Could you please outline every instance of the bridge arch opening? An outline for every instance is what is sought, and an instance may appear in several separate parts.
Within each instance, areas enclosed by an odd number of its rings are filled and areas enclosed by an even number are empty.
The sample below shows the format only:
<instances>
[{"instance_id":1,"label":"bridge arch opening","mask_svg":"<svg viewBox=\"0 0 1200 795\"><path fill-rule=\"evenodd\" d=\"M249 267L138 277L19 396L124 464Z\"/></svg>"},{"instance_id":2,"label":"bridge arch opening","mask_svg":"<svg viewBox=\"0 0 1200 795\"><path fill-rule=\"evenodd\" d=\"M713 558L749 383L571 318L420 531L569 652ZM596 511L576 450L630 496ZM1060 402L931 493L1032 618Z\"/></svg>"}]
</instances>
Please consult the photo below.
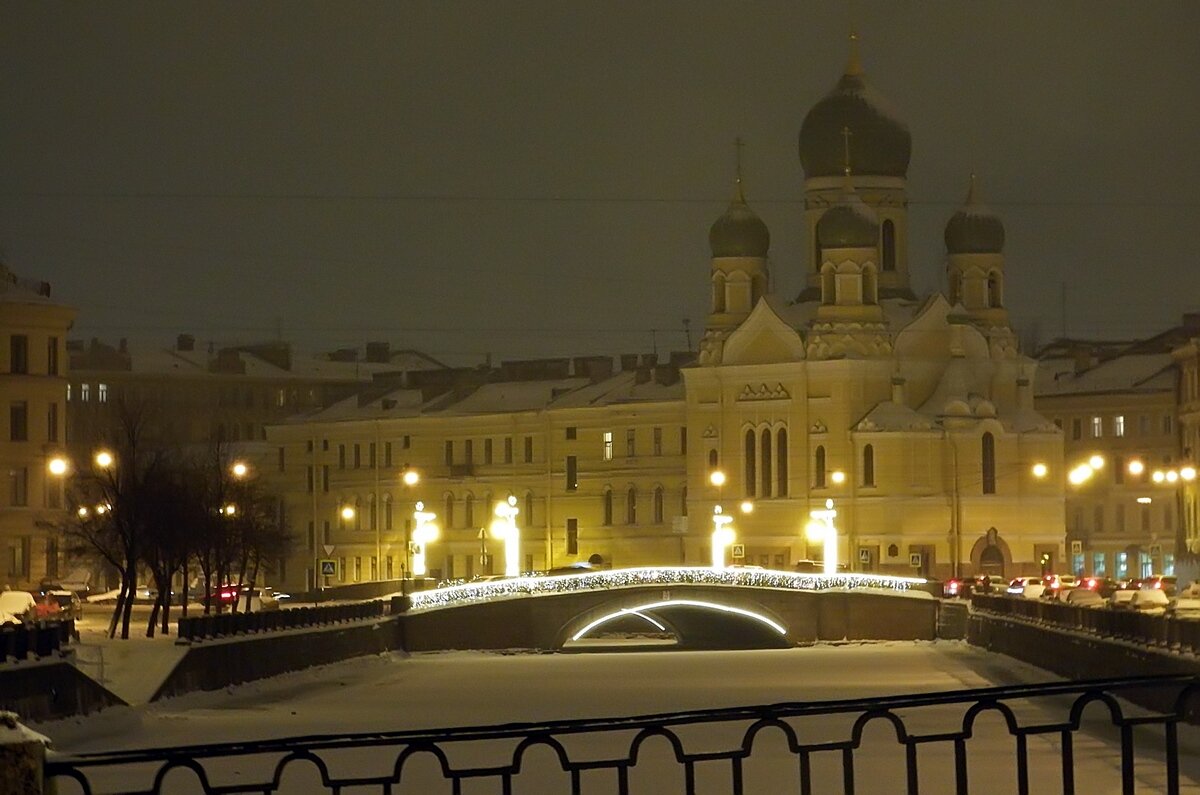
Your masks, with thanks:
<instances>
[{"instance_id":1,"label":"bridge arch opening","mask_svg":"<svg viewBox=\"0 0 1200 795\"><path fill-rule=\"evenodd\" d=\"M567 626L561 645L566 650L609 650L615 647L645 647L687 649L717 649L784 648L792 645L787 636L788 629L773 618L756 611L731 605L692 599L664 599L601 610L599 615L592 614L586 621L576 620ZM615 636L606 630L618 630Z\"/></svg>"}]
</instances>

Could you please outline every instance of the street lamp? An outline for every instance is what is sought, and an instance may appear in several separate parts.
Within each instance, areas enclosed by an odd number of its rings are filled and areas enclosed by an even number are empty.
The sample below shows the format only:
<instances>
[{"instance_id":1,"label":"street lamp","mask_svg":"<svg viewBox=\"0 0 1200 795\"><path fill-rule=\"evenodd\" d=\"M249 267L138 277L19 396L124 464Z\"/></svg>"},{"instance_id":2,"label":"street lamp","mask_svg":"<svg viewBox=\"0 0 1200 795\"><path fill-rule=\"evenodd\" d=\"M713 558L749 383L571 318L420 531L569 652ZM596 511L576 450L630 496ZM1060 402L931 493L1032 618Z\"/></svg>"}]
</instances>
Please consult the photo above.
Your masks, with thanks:
<instances>
[{"instance_id":1,"label":"street lamp","mask_svg":"<svg viewBox=\"0 0 1200 795\"><path fill-rule=\"evenodd\" d=\"M737 537L731 525L733 517L723 514L721 506L715 505L712 519L714 530L711 537L712 547L712 565L714 569L725 569L725 549L731 545Z\"/></svg>"},{"instance_id":2,"label":"street lamp","mask_svg":"<svg viewBox=\"0 0 1200 795\"><path fill-rule=\"evenodd\" d=\"M107 469L112 466L114 462L114 458L112 454L105 450L100 450L95 454L94 461L97 466L103 469Z\"/></svg>"},{"instance_id":3,"label":"street lamp","mask_svg":"<svg viewBox=\"0 0 1200 795\"><path fill-rule=\"evenodd\" d=\"M244 479L249 473L249 467L245 462L237 461L230 466L230 472L235 479Z\"/></svg>"},{"instance_id":4,"label":"street lamp","mask_svg":"<svg viewBox=\"0 0 1200 795\"><path fill-rule=\"evenodd\" d=\"M500 539L505 542L505 575L509 577L516 577L520 575L520 539L519 530L516 524L516 517L519 511L516 497L511 495L505 501L497 504L494 510L496 518L491 525L491 531L494 538Z\"/></svg>"},{"instance_id":5,"label":"street lamp","mask_svg":"<svg viewBox=\"0 0 1200 795\"><path fill-rule=\"evenodd\" d=\"M823 566L824 574L829 575L837 574L837 531L833 520L837 515L832 498L825 501L825 509L821 509L810 511L810 520L806 527L806 536L809 541L819 541L823 543Z\"/></svg>"},{"instance_id":6,"label":"street lamp","mask_svg":"<svg viewBox=\"0 0 1200 795\"><path fill-rule=\"evenodd\" d=\"M411 548L414 538L410 537L408 525L406 520L404 550L405 548L405 559L403 563L402 575L406 577L408 572L416 573L413 569L414 563L411 559ZM419 471L405 466L400 479L404 486L411 488L417 485L421 479ZM377 558L382 566L382 547L380 531L380 523L376 521L376 536ZM421 503L419 501L414 508L419 511Z\"/></svg>"},{"instance_id":7,"label":"street lamp","mask_svg":"<svg viewBox=\"0 0 1200 795\"><path fill-rule=\"evenodd\" d=\"M61 456L54 456L47 462L47 469L50 474L59 477L63 476L67 473L69 466L67 459Z\"/></svg>"},{"instance_id":8,"label":"street lamp","mask_svg":"<svg viewBox=\"0 0 1200 795\"><path fill-rule=\"evenodd\" d=\"M425 545L429 542L435 540L438 535L438 527L432 522L436 517L435 513L425 511L423 502L417 501L413 515L415 525L412 535L412 572L414 576L424 577L426 573L426 556Z\"/></svg>"}]
</instances>

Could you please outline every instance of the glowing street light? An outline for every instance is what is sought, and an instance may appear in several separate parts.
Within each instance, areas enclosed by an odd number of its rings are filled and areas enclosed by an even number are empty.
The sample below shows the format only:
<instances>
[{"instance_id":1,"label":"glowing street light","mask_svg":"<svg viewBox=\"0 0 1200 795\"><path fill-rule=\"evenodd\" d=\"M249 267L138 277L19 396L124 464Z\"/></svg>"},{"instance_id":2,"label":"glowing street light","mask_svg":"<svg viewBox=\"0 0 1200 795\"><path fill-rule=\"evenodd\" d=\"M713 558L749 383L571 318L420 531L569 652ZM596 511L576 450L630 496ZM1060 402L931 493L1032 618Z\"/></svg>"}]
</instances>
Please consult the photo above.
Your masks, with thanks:
<instances>
[{"instance_id":1,"label":"glowing street light","mask_svg":"<svg viewBox=\"0 0 1200 795\"><path fill-rule=\"evenodd\" d=\"M832 498L825 501L825 509L810 510L810 520L806 527L806 536L809 541L823 541L823 569L825 575L833 575L837 573L837 531L834 520L837 515Z\"/></svg>"},{"instance_id":2,"label":"glowing street light","mask_svg":"<svg viewBox=\"0 0 1200 795\"><path fill-rule=\"evenodd\" d=\"M751 514L754 510L754 503L749 500L744 500L740 505L740 509L743 514Z\"/></svg>"},{"instance_id":3,"label":"glowing street light","mask_svg":"<svg viewBox=\"0 0 1200 795\"><path fill-rule=\"evenodd\" d=\"M491 525L491 532L494 538L500 539L505 542L505 575L511 577L520 576L520 537L519 530L516 524L516 517L519 513L516 497L511 495L505 501L497 504L494 511L496 518Z\"/></svg>"},{"instance_id":4,"label":"glowing street light","mask_svg":"<svg viewBox=\"0 0 1200 795\"><path fill-rule=\"evenodd\" d=\"M1048 473L1048 468L1046 464L1038 462L1034 464L1031 471L1034 477L1040 479L1044 479Z\"/></svg>"},{"instance_id":5,"label":"glowing street light","mask_svg":"<svg viewBox=\"0 0 1200 795\"><path fill-rule=\"evenodd\" d=\"M712 543L712 567L719 570L725 568L725 550L736 540L736 534L730 525L733 521L733 517L723 514L721 506L717 505L714 509L712 520L714 528L711 539Z\"/></svg>"},{"instance_id":6,"label":"glowing street light","mask_svg":"<svg viewBox=\"0 0 1200 795\"><path fill-rule=\"evenodd\" d=\"M1170 470L1166 472L1165 476L1166 482L1174 484L1179 480L1179 473L1175 470Z\"/></svg>"},{"instance_id":7,"label":"glowing street light","mask_svg":"<svg viewBox=\"0 0 1200 795\"><path fill-rule=\"evenodd\" d=\"M1147 505L1152 504L1152 498L1147 496L1137 497L1136 502L1140 504Z\"/></svg>"},{"instance_id":8,"label":"glowing street light","mask_svg":"<svg viewBox=\"0 0 1200 795\"><path fill-rule=\"evenodd\" d=\"M61 456L55 456L48 461L47 466L48 472L52 475L60 477L66 474L69 468L67 460Z\"/></svg>"},{"instance_id":9,"label":"glowing street light","mask_svg":"<svg viewBox=\"0 0 1200 795\"><path fill-rule=\"evenodd\" d=\"M1145 471L1145 465L1141 460L1135 459L1128 463L1128 472L1132 475L1139 476Z\"/></svg>"},{"instance_id":10,"label":"glowing street light","mask_svg":"<svg viewBox=\"0 0 1200 795\"><path fill-rule=\"evenodd\" d=\"M1166 478L1165 473L1161 470L1156 470L1152 475L1152 479L1154 483L1160 484L1164 482Z\"/></svg>"},{"instance_id":11,"label":"glowing street light","mask_svg":"<svg viewBox=\"0 0 1200 795\"><path fill-rule=\"evenodd\" d=\"M249 466L244 462L238 461L231 464L230 471L235 478L240 479L245 478L249 472Z\"/></svg>"},{"instance_id":12,"label":"glowing street light","mask_svg":"<svg viewBox=\"0 0 1200 795\"><path fill-rule=\"evenodd\" d=\"M236 505L231 503L224 506L222 511L224 515L228 516L232 516L236 514L237 510Z\"/></svg>"},{"instance_id":13,"label":"glowing street light","mask_svg":"<svg viewBox=\"0 0 1200 795\"><path fill-rule=\"evenodd\" d=\"M350 521L354 519L356 515L356 511L354 507L350 505L345 505L340 510L340 516L345 521Z\"/></svg>"},{"instance_id":14,"label":"glowing street light","mask_svg":"<svg viewBox=\"0 0 1200 795\"><path fill-rule=\"evenodd\" d=\"M1087 463L1088 463L1092 470L1097 471L1103 469L1106 460L1101 456L1097 454L1090 457Z\"/></svg>"},{"instance_id":15,"label":"glowing street light","mask_svg":"<svg viewBox=\"0 0 1200 795\"><path fill-rule=\"evenodd\" d=\"M1077 486L1081 485L1091 479L1095 473L1095 469L1089 464L1085 463L1077 466L1068 473L1068 479L1071 484Z\"/></svg>"},{"instance_id":16,"label":"glowing street light","mask_svg":"<svg viewBox=\"0 0 1200 795\"><path fill-rule=\"evenodd\" d=\"M726 483L726 476L724 472L720 470L715 470L710 474L709 479L711 484L719 489Z\"/></svg>"},{"instance_id":17,"label":"glowing street light","mask_svg":"<svg viewBox=\"0 0 1200 795\"><path fill-rule=\"evenodd\" d=\"M846 479L846 475L844 471L836 470L831 472L830 479L836 485L840 485L844 483Z\"/></svg>"},{"instance_id":18,"label":"glowing street light","mask_svg":"<svg viewBox=\"0 0 1200 795\"><path fill-rule=\"evenodd\" d=\"M85 506L80 506L77 510L77 514L79 518L84 519L90 514L89 509Z\"/></svg>"},{"instance_id":19,"label":"glowing street light","mask_svg":"<svg viewBox=\"0 0 1200 795\"><path fill-rule=\"evenodd\" d=\"M410 469L406 469L401 478L404 485L409 486L415 486L420 480L420 476L417 470Z\"/></svg>"},{"instance_id":20,"label":"glowing street light","mask_svg":"<svg viewBox=\"0 0 1200 795\"><path fill-rule=\"evenodd\" d=\"M1195 468L1191 466L1185 466L1179 470L1179 474L1182 479L1189 482L1194 481L1196 478L1197 472Z\"/></svg>"},{"instance_id":21,"label":"glowing street light","mask_svg":"<svg viewBox=\"0 0 1200 795\"><path fill-rule=\"evenodd\" d=\"M102 469L106 469L112 466L114 462L114 457L109 451L101 450L95 454L94 460L96 465Z\"/></svg>"},{"instance_id":22,"label":"glowing street light","mask_svg":"<svg viewBox=\"0 0 1200 795\"><path fill-rule=\"evenodd\" d=\"M425 511L423 502L417 501L413 515L414 519L414 526L411 545L412 551L412 572L414 576L425 576L427 572L426 561L426 544L436 539L439 533L439 529L433 522L436 517L436 513Z\"/></svg>"}]
</instances>

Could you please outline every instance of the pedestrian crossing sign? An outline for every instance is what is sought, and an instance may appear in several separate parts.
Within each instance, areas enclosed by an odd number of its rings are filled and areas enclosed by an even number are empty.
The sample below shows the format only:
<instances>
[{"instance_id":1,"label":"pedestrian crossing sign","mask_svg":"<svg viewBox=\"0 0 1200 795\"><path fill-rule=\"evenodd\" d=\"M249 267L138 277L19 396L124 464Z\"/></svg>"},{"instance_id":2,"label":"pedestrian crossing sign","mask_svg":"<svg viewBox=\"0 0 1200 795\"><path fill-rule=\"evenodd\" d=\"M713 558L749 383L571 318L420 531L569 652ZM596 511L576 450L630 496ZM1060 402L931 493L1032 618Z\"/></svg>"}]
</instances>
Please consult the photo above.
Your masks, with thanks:
<instances>
[{"instance_id":1,"label":"pedestrian crossing sign","mask_svg":"<svg viewBox=\"0 0 1200 795\"><path fill-rule=\"evenodd\" d=\"M322 576L333 577L337 575L337 562L333 559L323 559L319 561L320 567L320 572Z\"/></svg>"}]
</instances>

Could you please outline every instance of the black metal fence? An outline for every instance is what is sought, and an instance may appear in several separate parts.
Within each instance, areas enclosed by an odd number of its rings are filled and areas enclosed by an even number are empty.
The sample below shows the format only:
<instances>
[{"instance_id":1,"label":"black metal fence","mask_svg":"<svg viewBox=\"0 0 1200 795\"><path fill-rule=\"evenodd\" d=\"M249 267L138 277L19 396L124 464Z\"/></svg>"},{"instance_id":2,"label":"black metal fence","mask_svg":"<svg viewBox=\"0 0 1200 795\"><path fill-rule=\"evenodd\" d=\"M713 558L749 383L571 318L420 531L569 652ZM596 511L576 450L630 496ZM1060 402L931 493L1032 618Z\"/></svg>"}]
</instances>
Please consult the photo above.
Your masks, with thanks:
<instances>
[{"instance_id":1,"label":"black metal fence","mask_svg":"<svg viewBox=\"0 0 1200 795\"><path fill-rule=\"evenodd\" d=\"M1099 791L1084 780L1102 766L1100 788L1108 793L1119 777L1122 795L1141 790L1176 795L1180 790L1179 722L1200 684L1194 676L1173 676L1040 684L853 700L787 704L607 719L336 736L312 736L239 743L51 757L44 772L57 793L258 793L303 792L454 793L486 784L489 792L583 793L616 792L639 792L695 794L700 781L706 791L797 793L841 791L851 795L863 784L915 795L923 789L941 792L1054 792ZM1175 709L1161 712L1138 712L1116 696L1133 689L1159 691ZM773 754L788 772L785 780L752 780L758 753ZM527 786L536 763L549 768L559 784ZM649 763L670 769L649 787L640 786ZM1149 785L1135 777L1135 764L1159 771ZM720 745L708 736L702 748L693 743L697 730L722 737ZM308 786L295 785L295 768L306 769ZM764 750L764 735L775 734L773 750ZM884 760L870 743L885 744ZM420 783L418 771L436 783Z\"/></svg>"},{"instance_id":2,"label":"black metal fence","mask_svg":"<svg viewBox=\"0 0 1200 795\"><path fill-rule=\"evenodd\" d=\"M1115 609L1104 607L1078 607L1047 599L1030 599L993 595L977 595L972 598L973 607L999 615L1016 617L1067 630L1087 633L1100 638L1120 640L1151 647L1200 654L1200 620L1142 613L1129 609Z\"/></svg>"},{"instance_id":3,"label":"black metal fence","mask_svg":"<svg viewBox=\"0 0 1200 795\"><path fill-rule=\"evenodd\" d=\"M68 645L75 632L74 619L62 621L43 621L12 625L4 625L0 630L0 662L10 659L25 660L31 657L42 658L54 655Z\"/></svg>"},{"instance_id":4,"label":"black metal fence","mask_svg":"<svg viewBox=\"0 0 1200 795\"><path fill-rule=\"evenodd\" d=\"M381 617L388 613L388 603L382 600L375 601L314 607L302 607L246 613L227 613L204 615L180 619L178 623L178 639L193 641L237 635L318 626Z\"/></svg>"}]
</instances>

